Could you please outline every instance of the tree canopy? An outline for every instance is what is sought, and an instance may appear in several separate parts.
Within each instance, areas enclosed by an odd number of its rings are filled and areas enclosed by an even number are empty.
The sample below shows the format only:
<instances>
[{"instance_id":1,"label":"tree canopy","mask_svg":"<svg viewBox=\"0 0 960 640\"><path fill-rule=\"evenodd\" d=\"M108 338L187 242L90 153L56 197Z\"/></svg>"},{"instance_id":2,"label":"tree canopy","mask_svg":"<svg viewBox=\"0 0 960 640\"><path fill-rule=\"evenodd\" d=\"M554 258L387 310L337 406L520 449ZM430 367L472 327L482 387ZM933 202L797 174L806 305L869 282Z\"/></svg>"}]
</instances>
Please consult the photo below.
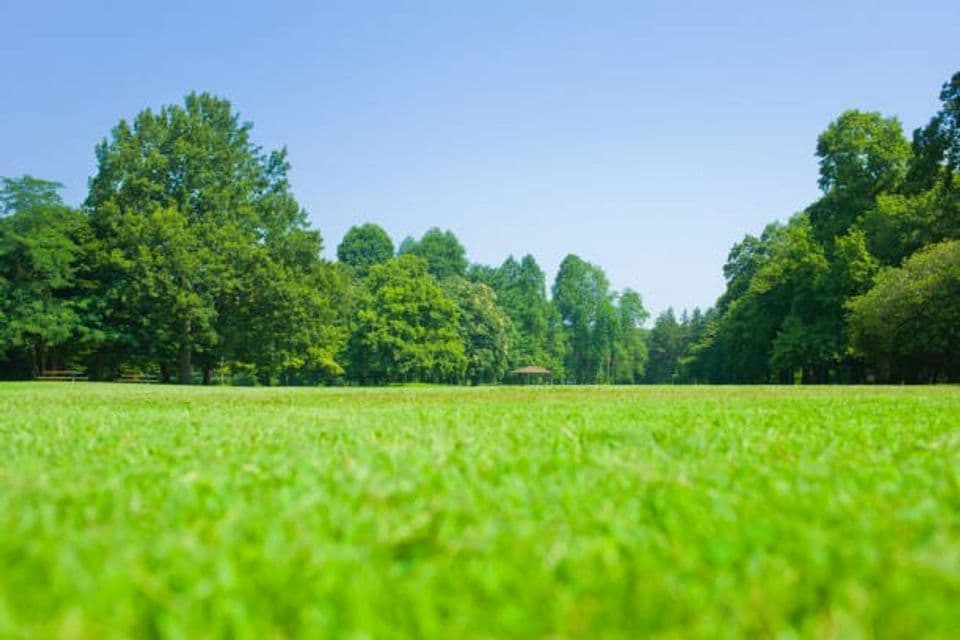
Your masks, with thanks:
<instances>
[{"instance_id":1,"label":"tree canopy","mask_svg":"<svg viewBox=\"0 0 960 640\"><path fill-rule=\"evenodd\" d=\"M901 267L890 267L880 272L873 287L868 292L849 300L850 325L854 347L881 365L881 375L913 382L932 382L942 378L957 379L960 373L960 239L928 246L909 257Z\"/></svg>"},{"instance_id":2,"label":"tree canopy","mask_svg":"<svg viewBox=\"0 0 960 640\"><path fill-rule=\"evenodd\" d=\"M204 93L121 120L95 148L96 170L82 208L66 206L58 183L27 175L0 181L0 378L32 378L54 368L81 368L93 379L112 380L128 373L151 373L163 381L260 384L500 383L519 367L549 368L555 381L583 384L917 382L960 381L958 330L960 323L960 75L955 73L941 88L939 109L908 141L897 118L854 109L839 114L815 141L821 197L734 244L722 269L726 288L710 309L662 310L651 323L639 292L614 289L602 268L572 253L564 258L548 291L546 274L532 255L509 256L499 265L469 264L466 249L452 231L434 227L395 246L385 229L368 222L352 226L336 248L336 262L322 258L323 240L290 188L286 150L265 151L253 141L252 129L227 100Z\"/></svg>"},{"instance_id":3,"label":"tree canopy","mask_svg":"<svg viewBox=\"0 0 960 640\"><path fill-rule=\"evenodd\" d=\"M226 360L262 367L261 378L306 364L304 336L330 335L318 327L331 294L318 286L330 280L319 276L322 242L318 232L307 229L306 214L291 194L286 176L289 167L284 150L265 153L250 140L251 123L242 122L227 101L206 94L189 94L182 105L165 106L158 112L143 110L130 124L123 119L97 148L98 171L92 179L86 204L94 234L92 257L108 312L103 319L105 331L118 339L109 341L96 359L97 375L108 375L126 360L155 364L165 380L176 370L179 382L191 382L197 361L205 381L216 366ZM330 345L312 345L316 349L330 351Z\"/></svg>"},{"instance_id":4,"label":"tree canopy","mask_svg":"<svg viewBox=\"0 0 960 640\"><path fill-rule=\"evenodd\" d=\"M364 276L372 266L385 263L394 256L394 243L384 229L377 225L370 223L361 224L350 228L337 248L337 257L340 262L355 268L360 276Z\"/></svg>"},{"instance_id":5,"label":"tree canopy","mask_svg":"<svg viewBox=\"0 0 960 640\"><path fill-rule=\"evenodd\" d=\"M467 364L464 342L459 326L460 311L455 301L449 298L427 270L427 262L418 256L404 255L372 268L366 280L356 316L351 347L351 358L356 379L370 383L426 381L433 382L458 382L463 378Z\"/></svg>"},{"instance_id":6,"label":"tree canopy","mask_svg":"<svg viewBox=\"0 0 960 640\"><path fill-rule=\"evenodd\" d=\"M25 176L19 179L3 179L0 197L6 216L0 219L0 377L33 377L59 360L71 349L81 351L92 336L84 292L83 247L89 232L86 218L79 212L64 205L59 195L60 184Z\"/></svg>"},{"instance_id":7,"label":"tree canopy","mask_svg":"<svg viewBox=\"0 0 960 640\"><path fill-rule=\"evenodd\" d=\"M408 238L400 247L399 253L420 256L426 260L428 272L438 280L442 281L455 276L462 277L466 275L468 264L465 249L451 230L443 231L435 227L426 231L418 242Z\"/></svg>"},{"instance_id":8,"label":"tree canopy","mask_svg":"<svg viewBox=\"0 0 960 640\"><path fill-rule=\"evenodd\" d=\"M960 239L960 179L957 162L960 74L955 74L940 92L942 107L926 126L914 131L912 146L905 138L897 119L853 110L844 112L817 140L822 197L784 224L770 224L760 237L748 236L733 248L724 271L728 286L702 329L681 340L681 363L679 381L744 382L862 382L871 380L904 382L958 380L948 329L960 326L958 311L945 297L951 290L950 262L955 256L950 241ZM655 359L654 336L651 332L651 363ZM663 381L667 373L656 373L652 378Z\"/></svg>"}]
</instances>

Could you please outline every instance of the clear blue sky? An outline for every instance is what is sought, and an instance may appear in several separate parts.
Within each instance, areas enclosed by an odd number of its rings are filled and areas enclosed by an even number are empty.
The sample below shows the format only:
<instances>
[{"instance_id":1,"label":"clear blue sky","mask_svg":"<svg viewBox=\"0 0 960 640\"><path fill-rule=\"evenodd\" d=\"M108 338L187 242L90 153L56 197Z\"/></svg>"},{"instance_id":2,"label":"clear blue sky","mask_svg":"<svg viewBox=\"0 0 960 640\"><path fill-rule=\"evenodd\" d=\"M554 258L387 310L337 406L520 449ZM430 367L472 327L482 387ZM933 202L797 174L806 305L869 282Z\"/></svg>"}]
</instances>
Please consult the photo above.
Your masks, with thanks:
<instances>
[{"instance_id":1,"label":"clear blue sky","mask_svg":"<svg viewBox=\"0 0 960 640\"><path fill-rule=\"evenodd\" d=\"M79 204L95 167L93 147L121 117L129 118L144 107L179 101L190 90L206 90L229 98L245 119L255 122L254 138L267 148L288 146L296 194L325 238L329 256L348 227L367 220L382 224L397 241L437 225L459 235L473 261L498 264L509 254L533 253L552 277L563 255L571 251L603 266L615 288L637 288L651 310L711 305L723 288L721 268L730 244L774 219L787 217L817 197L814 149L817 134L847 107L898 115L909 132L937 111L939 86L960 66L960 2L657 2L381 2L214 3L194 2L5 2L0 13L0 175L30 174L64 182L68 201Z\"/></svg>"}]
</instances>

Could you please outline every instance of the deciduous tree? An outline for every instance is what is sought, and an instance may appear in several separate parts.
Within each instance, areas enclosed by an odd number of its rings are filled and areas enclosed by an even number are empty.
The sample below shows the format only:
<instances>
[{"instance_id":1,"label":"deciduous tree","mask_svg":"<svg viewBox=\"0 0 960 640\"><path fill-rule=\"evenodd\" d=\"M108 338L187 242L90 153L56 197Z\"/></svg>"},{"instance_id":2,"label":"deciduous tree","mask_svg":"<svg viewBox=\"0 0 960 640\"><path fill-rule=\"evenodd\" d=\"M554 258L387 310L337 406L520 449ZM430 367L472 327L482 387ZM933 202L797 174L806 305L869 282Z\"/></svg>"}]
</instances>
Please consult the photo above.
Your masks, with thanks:
<instances>
[{"instance_id":1,"label":"deciduous tree","mask_svg":"<svg viewBox=\"0 0 960 640\"><path fill-rule=\"evenodd\" d=\"M359 302L350 345L351 376L362 383L411 382L455 382L463 378L467 362L459 325L460 313L456 303L444 294L443 290L427 270L427 262L418 256L403 255L371 268L364 284L364 292Z\"/></svg>"},{"instance_id":2,"label":"deciduous tree","mask_svg":"<svg viewBox=\"0 0 960 640\"><path fill-rule=\"evenodd\" d=\"M364 277L372 265L384 263L394 256L394 245L386 231L378 225L369 222L359 226L355 226L350 228L337 248L337 256L340 261L354 268L359 276Z\"/></svg>"},{"instance_id":3,"label":"deciduous tree","mask_svg":"<svg viewBox=\"0 0 960 640\"><path fill-rule=\"evenodd\" d=\"M78 353L84 342L94 337L88 316L88 302L81 278L88 229L86 216L64 205L59 195L60 184L25 176L19 179L3 178L0 197L6 217L0 218L0 360L6 360L0 375L32 378L56 360L62 362Z\"/></svg>"},{"instance_id":4,"label":"deciduous tree","mask_svg":"<svg viewBox=\"0 0 960 640\"><path fill-rule=\"evenodd\" d=\"M227 351L225 340L245 306L237 301L257 295L256 288L262 286L262 268L275 277L301 277L304 271L297 262L319 260L320 234L307 229L306 215L291 194L286 175L289 168L284 150L265 153L250 140L251 123L242 123L228 101L206 94L189 94L182 105L165 106L158 112L143 110L130 124L123 119L97 148L98 171L91 182L87 203L97 240L98 272L111 313L107 319L122 341L121 356L149 353L165 373L174 362L181 382L190 383L196 358L209 363L214 359L244 360L245 354ZM298 328L278 321L270 325L270 335L246 335L246 341L261 341ZM276 319L299 317L293 310L298 302L289 298L291 314L277 313ZM264 260L275 264L264 268Z\"/></svg>"}]
</instances>

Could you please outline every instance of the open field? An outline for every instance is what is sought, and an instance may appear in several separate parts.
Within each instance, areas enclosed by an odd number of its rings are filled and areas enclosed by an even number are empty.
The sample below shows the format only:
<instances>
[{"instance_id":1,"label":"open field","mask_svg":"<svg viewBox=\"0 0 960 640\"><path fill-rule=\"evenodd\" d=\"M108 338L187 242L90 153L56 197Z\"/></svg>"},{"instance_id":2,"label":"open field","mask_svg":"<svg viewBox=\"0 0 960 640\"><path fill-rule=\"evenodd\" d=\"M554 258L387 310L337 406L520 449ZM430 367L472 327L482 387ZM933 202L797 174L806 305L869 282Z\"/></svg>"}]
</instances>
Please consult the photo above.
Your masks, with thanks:
<instances>
[{"instance_id":1,"label":"open field","mask_svg":"<svg viewBox=\"0 0 960 640\"><path fill-rule=\"evenodd\" d=\"M490 637L958 637L960 627L960 388L548 388L331 390L192 388L55 383L0 385L0 637Z\"/></svg>"}]
</instances>

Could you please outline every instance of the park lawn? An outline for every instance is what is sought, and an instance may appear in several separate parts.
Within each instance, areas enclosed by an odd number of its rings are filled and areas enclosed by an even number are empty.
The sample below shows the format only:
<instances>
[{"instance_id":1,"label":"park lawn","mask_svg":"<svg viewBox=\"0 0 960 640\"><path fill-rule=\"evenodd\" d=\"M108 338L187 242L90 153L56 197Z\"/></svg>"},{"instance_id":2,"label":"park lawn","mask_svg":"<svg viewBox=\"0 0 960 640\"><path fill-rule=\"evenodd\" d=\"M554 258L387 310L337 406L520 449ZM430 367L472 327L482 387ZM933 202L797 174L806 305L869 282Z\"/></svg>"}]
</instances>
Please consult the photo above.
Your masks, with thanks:
<instances>
[{"instance_id":1,"label":"park lawn","mask_svg":"<svg viewBox=\"0 0 960 640\"><path fill-rule=\"evenodd\" d=\"M960 388L780 388L764 387L300 389L189 388L57 383L0 384L0 637L462 638L749 637L960 637Z\"/></svg>"}]
</instances>

